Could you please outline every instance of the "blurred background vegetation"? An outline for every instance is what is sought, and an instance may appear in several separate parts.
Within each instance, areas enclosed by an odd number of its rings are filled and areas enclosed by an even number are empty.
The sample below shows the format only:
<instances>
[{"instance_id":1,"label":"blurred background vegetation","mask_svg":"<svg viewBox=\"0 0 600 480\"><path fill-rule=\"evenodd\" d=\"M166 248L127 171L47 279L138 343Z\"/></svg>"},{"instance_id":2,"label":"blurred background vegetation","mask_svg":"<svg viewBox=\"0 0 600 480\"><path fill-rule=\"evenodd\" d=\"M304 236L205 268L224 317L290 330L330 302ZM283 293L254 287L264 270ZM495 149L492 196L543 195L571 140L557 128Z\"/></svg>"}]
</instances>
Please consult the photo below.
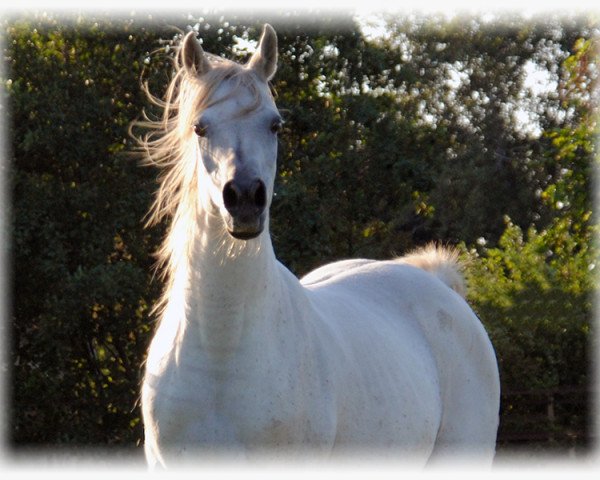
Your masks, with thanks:
<instances>
[{"instance_id":1,"label":"blurred background vegetation","mask_svg":"<svg viewBox=\"0 0 600 480\"><path fill-rule=\"evenodd\" d=\"M156 172L132 160L128 126L149 106L139 84L147 80L154 94L164 91L170 76L169 51L179 31L197 30L208 52L244 61L267 20L277 28L281 63L273 85L286 123L280 138L279 173L271 216L272 235L278 257L298 276L325 262L348 257L388 258L433 240L460 247L468 264L469 300L489 332L498 355L503 392L498 451L534 450L585 454L593 440L592 376L593 342L592 304L597 256L594 246L595 219L592 215L598 72L597 18L546 14L542 17L376 15L365 19L342 14L236 15L231 13L154 16L149 14L69 16L37 13L2 20L7 157L2 167L9 193L8 248L11 311L8 320L7 442L15 452L36 447L139 447L143 441L138 398L143 359L155 323L149 313L162 287L154 275L152 254L164 233L164 226L145 230L142 223L156 188Z\"/></svg>"}]
</instances>

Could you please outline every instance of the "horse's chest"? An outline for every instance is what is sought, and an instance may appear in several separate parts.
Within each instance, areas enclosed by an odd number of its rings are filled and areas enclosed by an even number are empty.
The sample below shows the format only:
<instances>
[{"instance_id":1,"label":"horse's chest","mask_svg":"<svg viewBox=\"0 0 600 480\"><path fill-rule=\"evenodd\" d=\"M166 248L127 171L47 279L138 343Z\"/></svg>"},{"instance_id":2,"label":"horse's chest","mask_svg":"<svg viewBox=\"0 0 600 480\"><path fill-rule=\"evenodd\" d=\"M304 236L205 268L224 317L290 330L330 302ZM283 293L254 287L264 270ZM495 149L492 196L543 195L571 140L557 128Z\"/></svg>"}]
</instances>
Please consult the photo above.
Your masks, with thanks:
<instances>
[{"instance_id":1,"label":"horse's chest","mask_svg":"<svg viewBox=\"0 0 600 480\"><path fill-rule=\"evenodd\" d=\"M187 450L217 451L223 449L241 449L246 452L276 449L301 445L311 446L332 443L335 427L322 419L323 405L317 405L312 390L308 399L305 389L299 388L294 378L282 372L266 372L261 368L256 368L254 372L241 373L235 369L217 375L197 367L187 369L181 368L148 382L148 388L152 392L146 395L148 416L152 416L157 427L158 443L166 446L181 445Z\"/></svg>"}]
</instances>

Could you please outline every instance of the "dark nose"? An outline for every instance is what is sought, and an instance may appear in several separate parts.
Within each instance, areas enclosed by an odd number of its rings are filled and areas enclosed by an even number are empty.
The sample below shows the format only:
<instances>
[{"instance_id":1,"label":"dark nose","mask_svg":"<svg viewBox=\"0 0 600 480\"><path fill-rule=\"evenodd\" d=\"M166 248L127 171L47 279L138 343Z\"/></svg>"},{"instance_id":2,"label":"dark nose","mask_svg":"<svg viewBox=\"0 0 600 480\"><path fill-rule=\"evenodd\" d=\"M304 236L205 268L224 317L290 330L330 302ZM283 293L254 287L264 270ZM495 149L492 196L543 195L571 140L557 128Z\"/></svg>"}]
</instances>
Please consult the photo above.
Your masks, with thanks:
<instances>
[{"instance_id":1,"label":"dark nose","mask_svg":"<svg viewBox=\"0 0 600 480\"><path fill-rule=\"evenodd\" d=\"M248 182L244 182L235 179L226 183L223 189L223 199L225 207L232 217L236 218L240 223L250 223L256 220L257 217L261 215L266 206L267 200L266 188L264 183L259 179L255 179Z\"/></svg>"}]
</instances>

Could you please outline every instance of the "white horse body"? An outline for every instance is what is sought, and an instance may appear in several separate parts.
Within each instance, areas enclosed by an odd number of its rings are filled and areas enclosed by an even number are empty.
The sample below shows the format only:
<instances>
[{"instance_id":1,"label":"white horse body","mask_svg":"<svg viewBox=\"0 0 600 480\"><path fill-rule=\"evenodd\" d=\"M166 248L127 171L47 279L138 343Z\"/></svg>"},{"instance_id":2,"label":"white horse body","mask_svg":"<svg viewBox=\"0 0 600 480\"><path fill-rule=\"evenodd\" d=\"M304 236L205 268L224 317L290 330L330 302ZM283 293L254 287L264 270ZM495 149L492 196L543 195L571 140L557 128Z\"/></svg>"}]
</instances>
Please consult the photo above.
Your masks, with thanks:
<instances>
[{"instance_id":1,"label":"white horse body","mask_svg":"<svg viewBox=\"0 0 600 480\"><path fill-rule=\"evenodd\" d=\"M214 179L199 181L197 207L186 217L179 209L172 232L185 231L185 252L172 262L171 283L162 318L149 348L142 397L148 463L168 465L206 455L226 453L246 457L270 455L341 455L360 451L388 455L424 464L428 459L470 455L489 462L493 456L498 419L499 385L495 354L483 327L463 299L443 281L454 266L437 251L393 261L352 260L331 264L313 272L300 281L276 260L268 234L247 220L230 223L235 232L224 233L224 210L216 199ZM260 68L261 54L265 59L266 27L259 51L250 62L250 68ZM238 240L236 227L246 236L257 230L256 238ZM269 203L272 192L272 177L265 182ZM201 50L193 61L203 69ZM237 200L225 199L228 211ZM218 175L233 175L226 167ZM256 194L256 203L262 204L262 194ZM222 101L224 109L235 100ZM426 255L434 263L422 264ZM268 216L263 224L268 232Z\"/></svg>"}]
</instances>

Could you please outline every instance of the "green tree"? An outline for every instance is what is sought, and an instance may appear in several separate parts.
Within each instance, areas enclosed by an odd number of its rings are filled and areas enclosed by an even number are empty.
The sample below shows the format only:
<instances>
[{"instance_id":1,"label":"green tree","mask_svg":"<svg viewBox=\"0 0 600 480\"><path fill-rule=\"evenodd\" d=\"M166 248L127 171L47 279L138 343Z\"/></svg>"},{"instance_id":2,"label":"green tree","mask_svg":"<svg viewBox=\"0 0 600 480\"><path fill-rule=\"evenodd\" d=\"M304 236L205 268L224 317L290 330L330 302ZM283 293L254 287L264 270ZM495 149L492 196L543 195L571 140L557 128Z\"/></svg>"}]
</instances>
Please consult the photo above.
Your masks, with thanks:
<instances>
[{"instance_id":1,"label":"green tree","mask_svg":"<svg viewBox=\"0 0 600 480\"><path fill-rule=\"evenodd\" d=\"M555 182L556 174L546 157L549 140L543 133L559 126L567 109L552 86L558 83L564 70L560 65L570 54L577 38L593 35L593 20L545 17L531 20L497 17L490 24L480 17L463 16L445 22L443 18L428 17L390 18L388 24L392 33L382 43L391 52L396 52L396 67L388 74L401 101L398 112L407 116L428 132L420 149L422 162L426 163L431 176L430 189L424 192L434 215L420 219L436 237L473 242L481 236L493 244L500 238L503 226L502 217L507 214L524 229L533 224L543 228L554 216L539 198L539 193ZM535 91L528 82L531 72L541 73L547 84ZM427 143L435 145L435 149L426 148Z\"/></svg>"},{"instance_id":2,"label":"green tree","mask_svg":"<svg viewBox=\"0 0 600 480\"><path fill-rule=\"evenodd\" d=\"M469 271L471 288L469 298L485 324L498 354L503 390L510 392L529 390L556 391L567 388L586 391L591 381L593 297L598 285L596 274L598 255L594 242L597 227L592 217L590 184L591 172L596 166L594 142L597 126L593 112L592 71L597 63L589 40L579 39L574 43L573 54L563 61L564 77L559 93L565 105L574 107L562 125L543 134L552 141L545 152L549 166L556 171L552 183L539 195L556 216L542 232L531 226L526 234L508 219L505 230L497 247L473 249L474 258ZM590 400L574 410L558 410L558 425L554 425L559 441L565 441L568 432L578 442L589 442ZM532 414L535 407L517 398L514 404L504 405L502 421L504 429L519 428L510 423L513 415ZM573 432L586 432L578 438Z\"/></svg>"},{"instance_id":3,"label":"green tree","mask_svg":"<svg viewBox=\"0 0 600 480\"><path fill-rule=\"evenodd\" d=\"M29 18L5 24L7 73L5 83L11 120L9 132L12 158L9 181L12 191L12 310L11 355L12 363L11 406L11 440L18 444L92 444L131 443L142 436L138 413L134 411L141 362L152 325L147 315L158 285L150 283L152 259L149 254L156 242L156 233L143 231L141 222L152 194L153 175L122 155L128 145L127 128L146 102L139 88L140 73L147 65L148 51L157 37L131 18L103 25L77 17L71 25L55 18Z\"/></svg>"}]
</instances>

